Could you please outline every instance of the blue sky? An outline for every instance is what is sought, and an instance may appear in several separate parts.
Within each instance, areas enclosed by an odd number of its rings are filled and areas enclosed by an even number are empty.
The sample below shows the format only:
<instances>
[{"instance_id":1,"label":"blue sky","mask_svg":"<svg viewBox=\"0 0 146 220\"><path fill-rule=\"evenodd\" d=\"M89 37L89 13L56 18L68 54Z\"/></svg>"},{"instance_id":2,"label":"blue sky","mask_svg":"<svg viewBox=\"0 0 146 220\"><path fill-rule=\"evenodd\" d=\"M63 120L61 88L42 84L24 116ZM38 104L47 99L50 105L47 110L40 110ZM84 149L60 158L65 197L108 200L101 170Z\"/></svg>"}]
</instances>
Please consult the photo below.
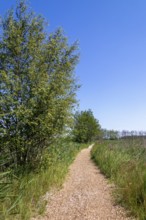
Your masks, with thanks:
<instances>
[{"instance_id":1,"label":"blue sky","mask_svg":"<svg viewBox=\"0 0 146 220\"><path fill-rule=\"evenodd\" d=\"M146 130L146 0L59 0L30 0L30 5L35 12L43 15L49 23L49 31L52 31L61 26L64 30L69 39L69 42L79 41L80 53L80 61L76 69L76 75L79 81L82 86L77 95L80 105L79 109L84 110L91 109L103 128L120 130L124 129L129 130ZM8 8L17 1L12 0L0 0L0 13L2 16Z\"/></svg>"}]
</instances>

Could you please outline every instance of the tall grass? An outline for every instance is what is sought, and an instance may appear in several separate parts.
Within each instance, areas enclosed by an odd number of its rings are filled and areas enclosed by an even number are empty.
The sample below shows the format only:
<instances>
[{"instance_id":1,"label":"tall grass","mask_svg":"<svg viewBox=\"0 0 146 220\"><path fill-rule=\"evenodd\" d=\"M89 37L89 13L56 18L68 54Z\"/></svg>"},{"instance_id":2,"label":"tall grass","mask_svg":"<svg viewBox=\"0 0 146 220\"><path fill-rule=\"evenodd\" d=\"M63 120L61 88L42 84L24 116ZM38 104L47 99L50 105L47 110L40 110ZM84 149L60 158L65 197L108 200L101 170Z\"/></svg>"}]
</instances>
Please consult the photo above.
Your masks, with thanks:
<instances>
[{"instance_id":1,"label":"tall grass","mask_svg":"<svg viewBox=\"0 0 146 220\"><path fill-rule=\"evenodd\" d=\"M42 159L41 167L34 173L24 174L20 176L11 176L6 173L0 173L4 176L1 178L0 189L0 196L3 191L3 196L0 197L0 219L15 220L13 219L24 220L28 220L32 215L37 213L42 214L45 208L46 201L41 198L45 193L51 189L51 187L57 187L61 186L68 171L68 168L74 159L76 155L81 149L86 146L82 144L72 143L64 140L58 142L49 148L45 153Z\"/></svg>"},{"instance_id":2,"label":"tall grass","mask_svg":"<svg viewBox=\"0 0 146 220\"><path fill-rule=\"evenodd\" d=\"M135 139L129 139L130 140L106 141L99 143L95 144L93 148L91 153L92 157L103 173L114 182L116 186L115 192L117 202L118 202L130 210L132 214L136 216L139 220L146 220L146 149L143 143L143 140L138 139L134 140Z\"/></svg>"}]
</instances>

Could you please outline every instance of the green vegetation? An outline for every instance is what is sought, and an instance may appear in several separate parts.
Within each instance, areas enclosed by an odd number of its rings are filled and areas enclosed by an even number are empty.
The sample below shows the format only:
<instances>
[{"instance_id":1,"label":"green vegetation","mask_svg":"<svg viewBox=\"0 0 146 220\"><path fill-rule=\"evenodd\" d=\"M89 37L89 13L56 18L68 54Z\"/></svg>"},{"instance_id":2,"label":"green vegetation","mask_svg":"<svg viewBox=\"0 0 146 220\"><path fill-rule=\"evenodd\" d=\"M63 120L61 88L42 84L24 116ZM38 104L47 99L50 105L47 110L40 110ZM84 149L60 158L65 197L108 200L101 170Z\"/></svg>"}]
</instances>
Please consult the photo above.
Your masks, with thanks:
<instances>
[{"instance_id":1,"label":"green vegetation","mask_svg":"<svg viewBox=\"0 0 146 220\"><path fill-rule=\"evenodd\" d=\"M41 196L45 195L46 192L52 187L57 187L61 186L66 175L68 170L69 165L71 164L74 159L76 155L82 148L87 147L83 144L79 144L71 143L69 140L63 139L56 142L46 153L41 165L42 170L41 172L31 173L27 174L17 177L11 179L7 177L5 180L9 181L9 186L5 188L3 192L1 191L0 196L3 193L3 201L1 197L0 204L0 219L6 219L11 220L15 219L24 220L28 220L32 215L37 213L42 214L45 208L46 202ZM3 186L7 186L7 182L3 182Z\"/></svg>"},{"instance_id":2,"label":"green vegetation","mask_svg":"<svg viewBox=\"0 0 146 220\"><path fill-rule=\"evenodd\" d=\"M102 133L103 139L114 140L118 139L119 137L120 132L113 130L102 129Z\"/></svg>"},{"instance_id":3,"label":"green vegetation","mask_svg":"<svg viewBox=\"0 0 146 220\"><path fill-rule=\"evenodd\" d=\"M87 143L101 138L114 140L112 141L103 141L95 145L92 151L92 157L99 166L104 174L113 180L118 187L116 191L118 201L130 209L133 214L142 220L146 219L146 148L143 146L142 139L138 139L136 131L129 132L123 131L122 136L116 131L101 130L98 120L96 120L91 110L78 112L73 116L73 111L76 104L76 91L79 87L74 76L74 70L78 61L78 50L76 42L70 46L62 30L58 29L54 32L47 35L45 20L31 11L23 0L19 0L15 10L10 10L1 22L0 29L1 36L0 37L0 219L15 220L27 220L34 214L43 213L46 203L42 196L53 187L58 187L62 184L69 167L76 155L86 145L80 143ZM123 138L118 140L119 136ZM132 134L135 138L130 137Z\"/></svg>"},{"instance_id":4,"label":"green vegetation","mask_svg":"<svg viewBox=\"0 0 146 220\"><path fill-rule=\"evenodd\" d=\"M116 184L116 195L117 201L130 210L138 219L142 220L146 219L146 149L144 145L145 139L139 138L141 139L135 138L130 138L125 140L109 141L104 141L95 144L93 148L91 153L92 157L103 173L109 178Z\"/></svg>"},{"instance_id":5,"label":"green vegetation","mask_svg":"<svg viewBox=\"0 0 146 220\"><path fill-rule=\"evenodd\" d=\"M39 212L42 212L44 208L44 202L39 202L41 197L52 186L57 186L61 184L68 169L69 164L72 162L76 154L83 146L64 139L67 135L73 122L73 110L76 104L76 91L78 87L74 74L74 69L78 61L78 50L76 42L70 46L62 30L58 29L54 32L47 35L45 26L46 26L45 20L31 11L23 0L19 0L15 9L9 10L5 17L1 20L0 31L1 35L0 40L0 219L29 219L32 212L38 208Z\"/></svg>"},{"instance_id":6,"label":"green vegetation","mask_svg":"<svg viewBox=\"0 0 146 220\"><path fill-rule=\"evenodd\" d=\"M98 121L94 116L91 110L86 111L76 112L76 113L74 117L75 120L74 121L73 136L75 141L79 143L85 143L90 142L101 136L101 129Z\"/></svg>"},{"instance_id":7,"label":"green vegetation","mask_svg":"<svg viewBox=\"0 0 146 220\"><path fill-rule=\"evenodd\" d=\"M70 126L71 121L72 109L76 102L75 93L78 86L77 86L73 71L78 60L77 49L77 44L68 45L67 39L63 34L63 32L59 29L47 37L45 30L45 24L44 20L41 16L37 16L28 9L24 1L19 1L19 2L15 11L10 10L2 21L1 30L2 35L0 39L0 86L1 84L0 95L1 99L0 104L0 137L2 140L0 144L1 155L8 155L9 164L6 164L10 167L13 163L14 169L26 169L30 170L35 168L41 161L41 157L44 151L52 141L61 135L65 129Z\"/></svg>"}]
</instances>

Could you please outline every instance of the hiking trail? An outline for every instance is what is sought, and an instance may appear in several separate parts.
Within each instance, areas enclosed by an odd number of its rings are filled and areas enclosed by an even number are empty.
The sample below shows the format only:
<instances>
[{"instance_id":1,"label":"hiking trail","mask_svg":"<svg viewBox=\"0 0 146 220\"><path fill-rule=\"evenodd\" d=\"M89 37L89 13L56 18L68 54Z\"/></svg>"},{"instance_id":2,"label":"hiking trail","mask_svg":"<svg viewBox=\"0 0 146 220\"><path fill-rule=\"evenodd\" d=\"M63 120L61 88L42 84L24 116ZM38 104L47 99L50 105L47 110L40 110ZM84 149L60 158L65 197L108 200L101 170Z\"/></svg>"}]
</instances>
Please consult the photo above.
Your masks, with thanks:
<instances>
[{"instance_id":1,"label":"hiking trail","mask_svg":"<svg viewBox=\"0 0 146 220\"><path fill-rule=\"evenodd\" d=\"M48 202L44 216L40 216L36 218L33 218L33 220L128 220L133 219L126 216L125 210L121 207L114 204L113 198L111 194L112 190L112 185L108 183L108 180L101 174L99 169L98 169L90 158L90 151L92 147L90 145L88 149L83 149L78 155L71 166L65 182L60 190L53 193L48 193Z\"/></svg>"}]
</instances>

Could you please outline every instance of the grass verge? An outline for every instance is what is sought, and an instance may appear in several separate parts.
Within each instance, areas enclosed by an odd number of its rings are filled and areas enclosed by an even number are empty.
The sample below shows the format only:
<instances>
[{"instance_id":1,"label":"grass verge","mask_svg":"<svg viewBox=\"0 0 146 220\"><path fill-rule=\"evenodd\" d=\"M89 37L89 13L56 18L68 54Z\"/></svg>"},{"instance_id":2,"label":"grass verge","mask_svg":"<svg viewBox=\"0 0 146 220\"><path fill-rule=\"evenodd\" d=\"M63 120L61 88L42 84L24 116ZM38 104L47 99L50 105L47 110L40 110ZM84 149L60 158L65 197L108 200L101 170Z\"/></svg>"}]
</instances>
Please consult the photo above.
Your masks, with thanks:
<instances>
[{"instance_id":1,"label":"grass verge","mask_svg":"<svg viewBox=\"0 0 146 220\"><path fill-rule=\"evenodd\" d=\"M108 141L104 141L100 143L95 144L91 152L92 159L96 162L102 172L115 183L116 187L115 192L117 202L121 204L125 207L130 210L131 213L141 220L146 220L146 149L144 145L142 140L128 140Z\"/></svg>"},{"instance_id":2,"label":"grass verge","mask_svg":"<svg viewBox=\"0 0 146 220\"><path fill-rule=\"evenodd\" d=\"M80 144L68 142L63 140L64 141L60 141L51 147L45 154L42 161L41 169L34 173L24 174L20 177L14 176L10 178L4 178L0 185L0 195L2 191L3 191L3 195L0 199L0 219L14 220L28 220L34 214L42 214L45 209L46 201L41 199L42 196L53 187L59 187L61 186L68 171L69 166L73 161L77 154L81 149L85 148L86 144ZM4 185L3 190L1 190Z\"/></svg>"}]
</instances>

